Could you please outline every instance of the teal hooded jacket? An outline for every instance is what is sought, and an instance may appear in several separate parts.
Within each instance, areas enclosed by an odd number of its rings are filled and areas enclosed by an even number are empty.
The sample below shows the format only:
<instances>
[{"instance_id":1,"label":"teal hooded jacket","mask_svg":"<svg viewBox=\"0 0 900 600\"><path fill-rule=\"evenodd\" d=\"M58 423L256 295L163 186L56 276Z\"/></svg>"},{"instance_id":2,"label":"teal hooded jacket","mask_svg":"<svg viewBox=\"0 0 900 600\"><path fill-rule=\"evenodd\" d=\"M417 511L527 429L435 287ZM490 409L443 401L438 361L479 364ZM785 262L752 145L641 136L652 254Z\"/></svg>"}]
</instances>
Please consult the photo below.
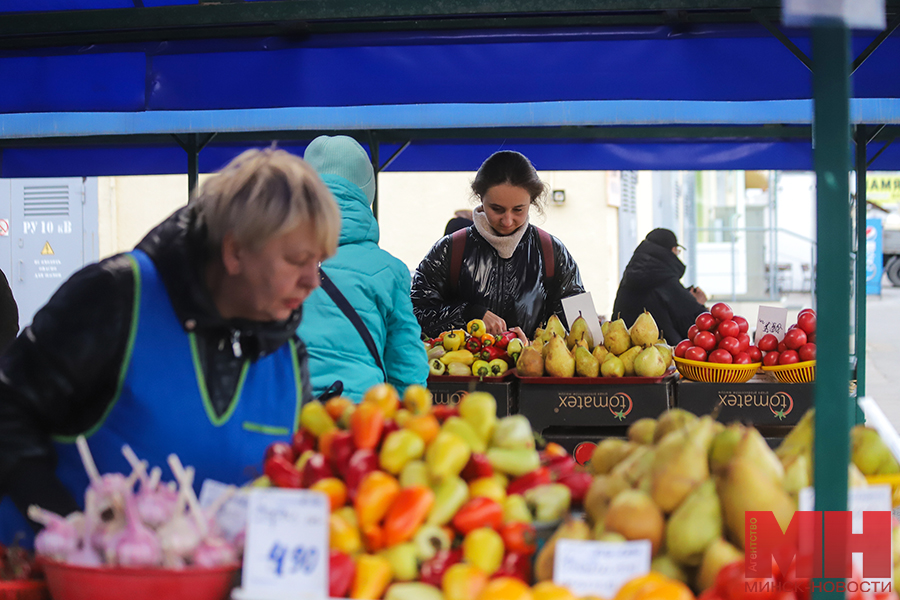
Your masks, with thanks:
<instances>
[{"instance_id":1,"label":"teal hooded jacket","mask_svg":"<svg viewBox=\"0 0 900 600\"><path fill-rule=\"evenodd\" d=\"M322 269L358 313L373 337L387 374L387 381L396 387L401 394L411 384L427 385L428 363L418 322L413 313L410 297L410 273L405 264L378 246L379 229L366 196L360 188L343 177L326 174L321 177L331 191L341 210L342 224L337 254L322 264ZM313 396L318 396L338 379L344 384L344 395L358 402L369 388L384 381L384 377L354 326L321 288L317 288L303 304L303 318L298 333L307 346Z\"/></svg>"}]
</instances>

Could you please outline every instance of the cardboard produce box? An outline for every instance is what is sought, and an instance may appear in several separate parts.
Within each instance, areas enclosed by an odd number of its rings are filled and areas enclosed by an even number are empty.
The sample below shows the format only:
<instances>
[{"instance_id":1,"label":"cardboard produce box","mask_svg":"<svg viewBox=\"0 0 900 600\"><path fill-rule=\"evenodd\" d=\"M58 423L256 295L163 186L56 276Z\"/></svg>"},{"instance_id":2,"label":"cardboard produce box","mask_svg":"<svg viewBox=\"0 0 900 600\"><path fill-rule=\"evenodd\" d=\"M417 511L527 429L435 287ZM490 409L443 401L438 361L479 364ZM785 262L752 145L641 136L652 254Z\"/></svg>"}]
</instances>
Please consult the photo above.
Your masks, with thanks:
<instances>
[{"instance_id":1,"label":"cardboard produce box","mask_svg":"<svg viewBox=\"0 0 900 600\"><path fill-rule=\"evenodd\" d=\"M746 383L709 383L695 382L682 378L675 384L675 405L698 415L715 414L717 420L726 423L737 421L775 432L786 432L802 418L803 414L813 405L814 383L780 383L770 374L757 374Z\"/></svg>"},{"instance_id":2,"label":"cardboard produce box","mask_svg":"<svg viewBox=\"0 0 900 600\"><path fill-rule=\"evenodd\" d=\"M457 405L464 394L475 391L487 392L493 395L497 403L497 417L504 417L515 413L517 382L513 376L512 371L508 371L501 376L480 378L473 376L432 376L428 378L427 388L431 391L434 404Z\"/></svg>"}]
</instances>

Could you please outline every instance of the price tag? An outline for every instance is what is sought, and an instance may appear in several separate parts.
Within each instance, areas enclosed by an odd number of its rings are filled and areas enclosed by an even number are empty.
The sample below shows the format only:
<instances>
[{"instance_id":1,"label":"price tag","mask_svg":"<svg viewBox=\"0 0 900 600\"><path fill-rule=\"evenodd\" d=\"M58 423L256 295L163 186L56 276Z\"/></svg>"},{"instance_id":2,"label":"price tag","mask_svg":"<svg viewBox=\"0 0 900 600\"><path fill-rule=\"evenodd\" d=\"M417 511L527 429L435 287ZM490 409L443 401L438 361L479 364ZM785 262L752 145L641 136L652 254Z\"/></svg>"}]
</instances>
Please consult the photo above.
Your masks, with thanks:
<instances>
[{"instance_id":1,"label":"price tag","mask_svg":"<svg viewBox=\"0 0 900 600\"><path fill-rule=\"evenodd\" d=\"M760 306L759 309L756 330L754 340L754 344L758 343L759 339L767 334L774 334L780 343L786 333L787 309L782 307Z\"/></svg>"},{"instance_id":2,"label":"price tag","mask_svg":"<svg viewBox=\"0 0 900 600\"><path fill-rule=\"evenodd\" d=\"M619 542L579 541L562 539L557 542L554 559L554 582L570 589L578 596L593 595L612 599L623 584L650 571L652 546L649 540Z\"/></svg>"},{"instance_id":3,"label":"price tag","mask_svg":"<svg viewBox=\"0 0 900 600\"><path fill-rule=\"evenodd\" d=\"M250 492L246 539L243 563L242 590L246 596L262 600L286 598L320 600L328 598L327 574L329 550L329 501L325 494L303 490L279 489L261 489Z\"/></svg>"},{"instance_id":4,"label":"price tag","mask_svg":"<svg viewBox=\"0 0 900 600\"><path fill-rule=\"evenodd\" d=\"M823 19L837 19L842 21L849 27L859 29L867 29L882 30L887 27L886 20L885 0L784 0L782 18L786 27L808 27Z\"/></svg>"},{"instance_id":5,"label":"price tag","mask_svg":"<svg viewBox=\"0 0 900 600\"><path fill-rule=\"evenodd\" d=\"M564 313L569 329L577 318L581 315L587 322L588 328L591 333L593 340L595 346L603 342L603 335L590 291L563 299L561 301Z\"/></svg>"},{"instance_id":6,"label":"price tag","mask_svg":"<svg viewBox=\"0 0 900 600\"><path fill-rule=\"evenodd\" d=\"M249 500L249 492L243 489L238 491L227 500L217 511L215 515L215 521L228 541L232 541L241 533L245 531L247 518L247 512ZM210 479L205 479L202 485L199 500L200 507L206 510L213 506L222 495L231 491L235 487Z\"/></svg>"}]
</instances>

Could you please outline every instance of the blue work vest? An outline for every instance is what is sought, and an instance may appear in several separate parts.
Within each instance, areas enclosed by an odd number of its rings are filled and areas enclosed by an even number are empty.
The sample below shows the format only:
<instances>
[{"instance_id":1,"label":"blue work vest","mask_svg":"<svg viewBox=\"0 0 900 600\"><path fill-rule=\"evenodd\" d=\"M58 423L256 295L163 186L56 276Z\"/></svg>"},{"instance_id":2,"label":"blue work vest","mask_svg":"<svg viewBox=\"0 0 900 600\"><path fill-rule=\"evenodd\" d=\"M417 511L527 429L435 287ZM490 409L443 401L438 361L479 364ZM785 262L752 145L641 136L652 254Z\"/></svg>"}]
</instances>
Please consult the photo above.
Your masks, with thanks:
<instances>
[{"instance_id":1,"label":"blue work vest","mask_svg":"<svg viewBox=\"0 0 900 600\"><path fill-rule=\"evenodd\" d=\"M288 439L297 428L302 395L296 346L292 339L273 353L255 362L245 361L233 399L227 411L219 418L212 408L197 351L197 341L193 332L186 333L173 309L164 285L151 259L142 251L131 252L135 283L135 303L130 334L120 373L118 392L100 422L85 435L100 473L117 472L127 475L132 469L120 451L126 442L140 458L162 468L164 481L174 480L167 462L169 454L176 453L184 466L193 466L196 471L194 486L197 493L206 478L240 485L262 474L262 462L266 447L277 439ZM88 480L72 437L56 443L59 459L57 474L81 505ZM27 525L7 497L0 512L0 542L12 540L10 525L27 530Z\"/></svg>"}]
</instances>

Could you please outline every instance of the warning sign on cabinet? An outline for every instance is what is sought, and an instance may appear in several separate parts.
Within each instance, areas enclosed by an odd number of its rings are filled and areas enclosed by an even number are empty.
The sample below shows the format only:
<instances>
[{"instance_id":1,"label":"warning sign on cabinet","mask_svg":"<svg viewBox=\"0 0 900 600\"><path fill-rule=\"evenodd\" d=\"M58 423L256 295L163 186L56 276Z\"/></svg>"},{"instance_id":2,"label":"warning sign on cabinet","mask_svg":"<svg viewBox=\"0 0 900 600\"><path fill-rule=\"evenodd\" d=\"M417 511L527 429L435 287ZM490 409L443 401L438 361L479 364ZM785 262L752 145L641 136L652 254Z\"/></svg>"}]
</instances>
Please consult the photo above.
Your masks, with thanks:
<instances>
[{"instance_id":1,"label":"warning sign on cabinet","mask_svg":"<svg viewBox=\"0 0 900 600\"><path fill-rule=\"evenodd\" d=\"M9 221L6 219L0 219L0 236L9 236Z\"/></svg>"},{"instance_id":2,"label":"warning sign on cabinet","mask_svg":"<svg viewBox=\"0 0 900 600\"><path fill-rule=\"evenodd\" d=\"M53 255L55 254L52 248L49 243L49 241L47 241L43 247L41 251L42 256L43 255Z\"/></svg>"}]
</instances>

